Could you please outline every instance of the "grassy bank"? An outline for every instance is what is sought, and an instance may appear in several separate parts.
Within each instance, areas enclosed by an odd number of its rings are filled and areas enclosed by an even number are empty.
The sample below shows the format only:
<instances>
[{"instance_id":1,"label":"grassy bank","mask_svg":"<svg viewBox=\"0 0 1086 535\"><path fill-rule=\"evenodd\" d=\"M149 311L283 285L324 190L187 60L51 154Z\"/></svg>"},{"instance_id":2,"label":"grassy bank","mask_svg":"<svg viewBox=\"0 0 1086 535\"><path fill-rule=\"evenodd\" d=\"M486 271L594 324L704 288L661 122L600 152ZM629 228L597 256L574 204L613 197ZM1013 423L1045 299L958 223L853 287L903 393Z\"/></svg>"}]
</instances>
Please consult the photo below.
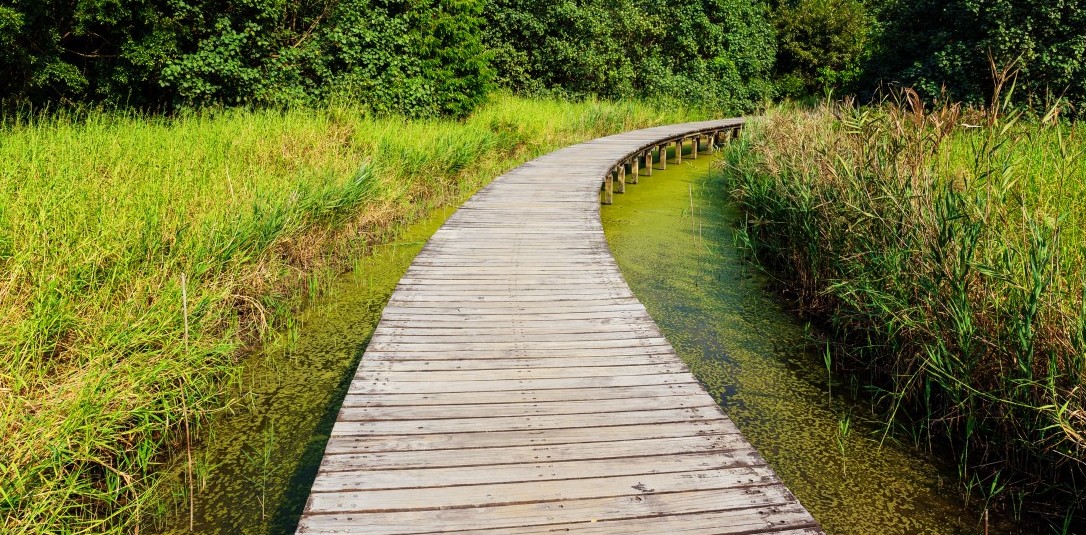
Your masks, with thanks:
<instances>
[{"instance_id":1,"label":"grassy bank","mask_svg":"<svg viewBox=\"0 0 1086 535\"><path fill-rule=\"evenodd\" d=\"M165 493L159 472L171 455L184 450L187 436L230 401L223 394L238 372L237 355L274 328L356 258L431 207L456 200L517 163L563 145L617 131L696 118L696 112L636 104L570 103L497 97L465 121L371 119L352 109L204 112L171 119L131 117L101 112L9 122L0 129L0 356L0 513L4 532L95 532L131 530Z\"/></svg>"},{"instance_id":2,"label":"grassy bank","mask_svg":"<svg viewBox=\"0 0 1086 535\"><path fill-rule=\"evenodd\" d=\"M1016 514L1040 509L1058 519L1086 516L1082 506L1086 484L1086 196L1086 132L1081 125L1009 115L998 117L951 107L923 111L905 95L902 102L863 108L839 105L812 110L778 109L751 125L726 156L731 193L746 213L743 244L805 312L826 322L833 341L826 362L872 386L875 403L901 437L909 437L919 447L949 447L957 458L963 487L988 505L1002 504Z\"/></svg>"}]
</instances>

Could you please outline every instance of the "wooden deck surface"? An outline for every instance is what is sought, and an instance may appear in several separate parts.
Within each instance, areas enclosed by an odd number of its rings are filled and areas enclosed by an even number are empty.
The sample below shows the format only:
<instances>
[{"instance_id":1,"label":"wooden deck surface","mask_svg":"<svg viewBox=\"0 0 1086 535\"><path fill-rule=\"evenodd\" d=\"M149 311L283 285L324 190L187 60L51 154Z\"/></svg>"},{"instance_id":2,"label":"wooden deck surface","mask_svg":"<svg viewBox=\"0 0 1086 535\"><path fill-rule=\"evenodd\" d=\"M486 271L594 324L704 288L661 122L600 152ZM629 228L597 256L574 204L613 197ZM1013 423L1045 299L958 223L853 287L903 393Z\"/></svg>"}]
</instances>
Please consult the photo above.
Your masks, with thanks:
<instances>
[{"instance_id":1,"label":"wooden deck surface","mask_svg":"<svg viewBox=\"0 0 1086 535\"><path fill-rule=\"evenodd\" d=\"M734 119L645 129L599 139L562 149L520 166L484 188L455 213L422 250L394 292L357 371L336 422L297 532L306 533L416 534L458 532L526 534L566 532L632 534L821 533L816 523L694 378L625 283L605 241L599 215L601 181L617 163L661 141L690 133L738 127L742 121ZM668 180L665 173L641 180Z\"/></svg>"}]
</instances>

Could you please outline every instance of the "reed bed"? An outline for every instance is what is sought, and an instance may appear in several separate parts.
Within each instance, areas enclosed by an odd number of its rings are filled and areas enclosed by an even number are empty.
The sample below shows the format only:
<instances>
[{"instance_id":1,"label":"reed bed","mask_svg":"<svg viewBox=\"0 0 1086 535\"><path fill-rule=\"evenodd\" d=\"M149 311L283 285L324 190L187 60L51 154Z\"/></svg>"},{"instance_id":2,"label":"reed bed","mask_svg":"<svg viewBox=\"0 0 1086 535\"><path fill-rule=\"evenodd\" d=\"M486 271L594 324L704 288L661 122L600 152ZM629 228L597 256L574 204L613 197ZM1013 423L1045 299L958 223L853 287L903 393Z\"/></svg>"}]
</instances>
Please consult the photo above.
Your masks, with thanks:
<instances>
[{"instance_id":1,"label":"reed bed","mask_svg":"<svg viewBox=\"0 0 1086 535\"><path fill-rule=\"evenodd\" d=\"M203 423L228 404L231 381L239 376L239 355L279 326L355 259L434 206L455 202L506 169L557 147L621 130L699 118L700 113L673 106L588 101L579 103L498 96L465 121L373 118L348 107L280 111L206 110L171 118L142 117L95 110L71 111L24 118L9 116L0 127L0 373L0 530L6 533L55 533L124 532L139 528L176 489L168 488L163 470L186 451Z\"/></svg>"},{"instance_id":2,"label":"reed bed","mask_svg":"<svg viewBox=\"0 0 1086 535\"><path fill-rule=\"evenodd\" d=\"M1057 108L1044 117L1027 116L1004 108L989 113L945 104L929 110L908 90L880 105L825 104L815 110L779 107L751 124L725 157L730 192L745 213L741 243L804 312L826 323L834 367L871 387L873 405L888 419L889 437L907 437L918 446L949 450L956 458L964 490L989 506L1003 505L1017 515L1037 511L1055 516L1057 523L1083 521L1086 484L1086 196L1086 132L1082 124L1060 121Z\"/></svg>"}]
</instances>

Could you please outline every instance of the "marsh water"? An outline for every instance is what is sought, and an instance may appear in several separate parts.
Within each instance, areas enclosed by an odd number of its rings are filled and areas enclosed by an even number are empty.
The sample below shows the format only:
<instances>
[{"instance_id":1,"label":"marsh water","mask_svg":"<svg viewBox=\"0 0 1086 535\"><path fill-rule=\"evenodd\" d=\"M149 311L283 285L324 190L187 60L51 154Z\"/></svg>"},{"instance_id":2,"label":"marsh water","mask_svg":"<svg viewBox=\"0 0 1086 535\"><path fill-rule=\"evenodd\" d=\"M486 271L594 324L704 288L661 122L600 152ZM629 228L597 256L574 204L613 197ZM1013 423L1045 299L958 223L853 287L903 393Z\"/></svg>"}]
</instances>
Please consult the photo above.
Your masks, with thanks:
<instances>
[{"instance_id":1,"label":"marsh water","mask_svg":"<svg viewBox=\"0 0 1086 535\"><path fill-rule=\"evenodd\" d=\"M819 356L810 353L802 325L767 292L753 270L744 263L732 241L734 217L709 171L709 158L704 157L643 178L601 211L608 240L626 279L688 365L828 533L980 533L979 512L963 505L954 476L905 447L879 444L879 431L861 404L827 392L827 378ZM379 247L334 285L328 296L313 303L278 341L250 357L238 390L247 393L231 409L217 416L195 457L194 531L201 533L293 533L346 387L394 287L424 243L449 214L444 209L408 229L395 243ZM182 499L159 532L189 532L188 500Z\"/></svg>"},{"instance_id":2,"label":"marsh water","mask_svg":"<svg viewBox=\"0 0 1086 535\"><path fill-rule=\"evenodd\" d=\"M248 357L238 390L247 393L227 411L214 418L195 458L195 497L193 511L193 532L231 534L294 533L348 384L392 292L418 252L454 209L438 209L405 230L393 243L379 246L355 265L353 271L337 280L326 296L310 304L289 329L262 350ZM182 498L157 531L168 533L189 533L189 502Z\"/></svg>"},{"instance_id":3,"label":"marsh water","mask_svg":"<svg viewBox=\"0 0 1086 535\"><path fill-rule=\"evenodd\" d=\"M768 290L756 271L743 259L735 243L733 230L738 214L726 198L720 176L711 172L710 158L702 157L643 178L600 210L607 238L625 279L683 359L787 485L830 534L982 533L981 512L964 504L957 483L957 475L905 446L882 440L882 430L863 401L852 401L841 395L846 388L829 380L821 355L813 351L804 327ZM1018 527L991 519L990 533L1018 532Z\"/></svg>"}]
</instances>

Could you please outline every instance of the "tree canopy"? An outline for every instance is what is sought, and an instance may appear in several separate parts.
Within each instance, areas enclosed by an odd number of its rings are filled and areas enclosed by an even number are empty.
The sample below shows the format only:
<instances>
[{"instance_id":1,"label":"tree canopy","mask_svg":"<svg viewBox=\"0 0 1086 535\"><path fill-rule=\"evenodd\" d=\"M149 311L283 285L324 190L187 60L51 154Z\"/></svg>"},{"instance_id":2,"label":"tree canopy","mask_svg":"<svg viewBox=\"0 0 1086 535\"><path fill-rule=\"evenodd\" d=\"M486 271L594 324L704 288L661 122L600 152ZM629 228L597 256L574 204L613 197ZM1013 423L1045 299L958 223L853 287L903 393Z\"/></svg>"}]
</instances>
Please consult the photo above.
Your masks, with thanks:
<instances>
[{"instance_id":1,"label":"tree canopy","mask_svg":"<svg viewBox=\"0 0 1086 535\"><path fill-rule=\"evenodd\" d=\"M914 87L930 97L938 97L945 87L949 98L980 104L987 102L992 92L993 82L988 61L990 56L999 68L1014 63L1019 69L1015 90L1021 99L1041 106L1050 97L1064 97L1081 112L1086 109L1086 10L1082 0L1037 1L1017 0L890 0L878 8L881 25L870 60L866 64L865 86L872 86L879 82L892 82Z\"/></svg>"},{"instance_id":2,"label":"tree canopy","mask_svg":"<svg viewBox=\"0 0 1086 535\"><path fill-rule=\"evenodd\" d=\"M412 115L465 114L484 98L493 77L481 42L482 4L476 0L209 0L82 0L78 2L18 0L0 10L0 34L5 41L0 54L0 66L8 75L0 81L2 95L35 101L103 101L115 104L156 107L213 103L272 105L310 103L339 96L354 99L377 111L396 111Z\"/></svg>"},{"instance_id":3,"label":"tree canopy","mask_svg":"<svg viewBox=\"0 0 1086 535\"><path fill-rule=\"evenodd\" d=\"M1020 66L1016 97L1038 105L1050 97L1064 96L1080 110L1086 109L1086 19L1081 0L1030 2L1023 0L706 0L649 2L645 0L83 0L0 0L0 100L40 104L93 102L160 110L205 104L283 106L347 99L377 113L400 113L412 116L467 115L497 85L519 92L619 98L662 96L733 113L748 111L769 97L814 95L826 91L869 93L886 81L916 87L923 95L985 103L993 86L987 58Z\"/></svg>"}]
</instances>

